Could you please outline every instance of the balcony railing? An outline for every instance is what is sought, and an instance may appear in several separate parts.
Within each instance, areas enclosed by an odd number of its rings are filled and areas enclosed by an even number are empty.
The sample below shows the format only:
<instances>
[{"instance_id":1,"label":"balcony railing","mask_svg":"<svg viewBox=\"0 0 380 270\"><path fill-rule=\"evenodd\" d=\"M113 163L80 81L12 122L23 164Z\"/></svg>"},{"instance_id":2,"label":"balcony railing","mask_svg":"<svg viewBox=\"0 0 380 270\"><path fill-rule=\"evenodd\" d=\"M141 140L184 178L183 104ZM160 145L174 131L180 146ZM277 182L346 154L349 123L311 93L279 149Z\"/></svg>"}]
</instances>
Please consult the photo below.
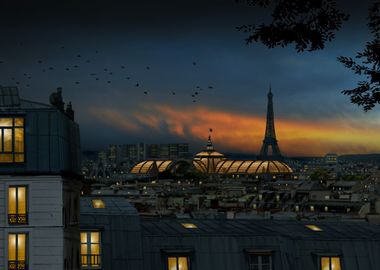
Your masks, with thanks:
<instances>
[{"instance_id":1,"label":"balcony railing","mask_svg":"<svg viewBox=\"0 0 380 270\"><path fill-rule=\"evenodd\" d=\"M28 224L28 215L26 214L8 214L8 223L12 225L24 225Z\"/></svg>"},{"instance_id":2,"label":"balcony railing","mask_svg":"<svg viewBox=\"0 0 380 270\"><path fill-rule=\"evenodd\" d=\"M26 262L27 261L8 261L8 270L28 270L28 266Z\"/></svg>"},{"instance_id":3,"label":"balcony railing","mask_svg":"<svg viewBox=\"0 0 380 270\"><path fill-rule=\"evenodd\" d=\"M81 255L81 265L82 269L99 269L101 266L101 255L83 254L85 255Z\"/></svg>"}]
</instances>

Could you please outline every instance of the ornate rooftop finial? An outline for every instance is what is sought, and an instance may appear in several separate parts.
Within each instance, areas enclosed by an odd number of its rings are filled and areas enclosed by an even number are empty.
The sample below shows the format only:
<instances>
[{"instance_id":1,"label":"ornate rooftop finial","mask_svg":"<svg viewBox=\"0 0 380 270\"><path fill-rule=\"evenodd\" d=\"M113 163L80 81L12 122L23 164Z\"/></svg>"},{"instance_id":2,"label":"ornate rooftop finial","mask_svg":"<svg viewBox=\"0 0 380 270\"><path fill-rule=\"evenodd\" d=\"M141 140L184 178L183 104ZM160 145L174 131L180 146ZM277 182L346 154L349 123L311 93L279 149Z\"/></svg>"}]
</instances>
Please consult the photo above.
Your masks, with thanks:
<instances>
[{"instance_id":1,"label":"ornate rooftop finial","mask_svg":"<svg viewBox=\"0 0 380 270\"><path fill-rule=\"evenodd\" d=\"M207 147L206 146L207 151L214 151L214 149L211 138L211 134L213 130L212 128L209 128L209 131L210 133L208 138Z\"/></svg>"}]
</instances>

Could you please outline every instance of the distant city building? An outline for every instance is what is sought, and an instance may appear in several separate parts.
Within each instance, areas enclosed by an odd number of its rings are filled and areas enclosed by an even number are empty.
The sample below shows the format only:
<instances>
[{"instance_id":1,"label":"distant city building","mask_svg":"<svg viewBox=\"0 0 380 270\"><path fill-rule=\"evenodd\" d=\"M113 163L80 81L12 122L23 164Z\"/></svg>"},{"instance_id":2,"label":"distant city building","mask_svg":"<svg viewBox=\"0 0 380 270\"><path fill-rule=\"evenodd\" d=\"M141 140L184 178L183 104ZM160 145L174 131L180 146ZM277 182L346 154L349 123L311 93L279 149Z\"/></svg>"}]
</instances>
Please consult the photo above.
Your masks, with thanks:
<instances>
[{"instance_id":1,"label":"distant city building","mask_svg":"<svg viewBox=\"0 0 380 270\"><path fill-rule=\"evenodd\" d=\"M80 269L79 259L79 197L81 185L80 176L80 145L78 124L74 122L74 112L70 104L65 107L60 88L50 96L50 104L44 104L27 100L20 98L16 87L0 87L0 159L0 195L2 203L0 205L0 269L15 270L75 270Z\"/></svg>"},{"instance_id":2,"label":"distant city building","mask_svg":"<svg viewBox=\"0 0 380 270\"><path fill-rule=\"evenodd\" d=\"M338 155L334 153L329 153L325 155L325 160L326 164L330 164L333 165L337 164L338 160Z\"/></svg>"}]
</instances>

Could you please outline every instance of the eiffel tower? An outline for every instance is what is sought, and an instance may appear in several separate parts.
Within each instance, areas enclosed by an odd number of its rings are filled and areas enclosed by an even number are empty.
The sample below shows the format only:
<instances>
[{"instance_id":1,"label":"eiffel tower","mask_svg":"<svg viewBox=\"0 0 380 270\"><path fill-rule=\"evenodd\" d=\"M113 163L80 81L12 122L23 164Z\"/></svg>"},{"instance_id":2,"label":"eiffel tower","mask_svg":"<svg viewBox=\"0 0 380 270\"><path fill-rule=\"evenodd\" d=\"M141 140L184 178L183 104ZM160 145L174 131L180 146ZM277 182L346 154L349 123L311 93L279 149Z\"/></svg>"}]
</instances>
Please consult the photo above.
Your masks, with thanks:
<instances>
[{"instance_id":1,"label":"eiffel tower","mask_svg":"<svg viewBox=\"0 0 380 270\"><path fill-rule=\"evenodd\" d=\"M273 95L270 86L269 91L267 97L268 97L267 114L266 129L262 147L261 148L259 156L259 159L266 160L282 160L283 158L280 151L277 141L276 137L274 121L273 102Z\"/></svg>"}]
</instances>

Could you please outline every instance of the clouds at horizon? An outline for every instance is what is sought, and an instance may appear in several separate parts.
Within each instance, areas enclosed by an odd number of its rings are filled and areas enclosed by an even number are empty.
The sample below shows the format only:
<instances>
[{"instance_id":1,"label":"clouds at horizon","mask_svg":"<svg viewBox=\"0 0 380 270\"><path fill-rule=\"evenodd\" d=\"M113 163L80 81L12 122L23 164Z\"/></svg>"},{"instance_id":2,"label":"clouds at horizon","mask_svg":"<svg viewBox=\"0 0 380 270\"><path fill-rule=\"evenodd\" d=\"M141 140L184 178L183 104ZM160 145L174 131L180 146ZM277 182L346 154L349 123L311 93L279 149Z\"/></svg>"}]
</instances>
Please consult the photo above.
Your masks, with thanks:
<instances>
[{"instance_id":1,"label":"clouds at horizon","mask_svg":"<svg viewBox=\"0 0 380 270\"><path fill-rule=\"evenodd\" d=\"M178 141L194 141L197 146L194 151L201 150L206 140L209 128L213 129L213 140L218 149L225 152L240 152L250 154L257 154L260 149L265 130L265 117L261 116L223 111L216 109L198 106L176 108L168 105L144 104L142 109L126 113L106 107L90 107L87 112L95 120L101 123L104 129L116 129L123 133L127 136L131 134L155 134L158 138L169 134ZM375 120L365 119L327 119L313 122L276 118L276 131L281 149L286 156L303 156L307 155L318 156L331 152L343 154L380 152L380 142L377 137L380 132L380 126L373 128L367 128L379 123Z\"/></svg>"}]
</instances>

